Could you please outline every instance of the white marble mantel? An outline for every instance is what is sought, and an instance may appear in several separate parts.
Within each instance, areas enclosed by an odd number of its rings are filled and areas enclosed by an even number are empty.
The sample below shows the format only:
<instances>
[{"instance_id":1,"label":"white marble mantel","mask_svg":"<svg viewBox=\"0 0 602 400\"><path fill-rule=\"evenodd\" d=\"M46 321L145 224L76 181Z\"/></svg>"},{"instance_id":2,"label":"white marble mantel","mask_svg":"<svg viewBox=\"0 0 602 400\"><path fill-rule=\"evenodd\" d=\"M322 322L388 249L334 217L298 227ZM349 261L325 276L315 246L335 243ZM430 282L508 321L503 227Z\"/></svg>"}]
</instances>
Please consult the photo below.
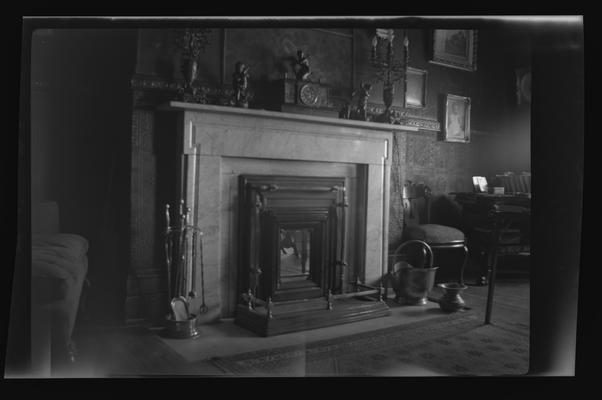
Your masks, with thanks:
<instances>
[{"instance_id":1,"label":"white marble mantel","mask_svg":"<svg viewBox=\"0 0 602 400\"><path fill-rule=\"evenodd\" d=\"M232 316L237 297L236 288L236 252L235 245L237 194L236 178L240 173L321 176L345 176L353 190L364 190L367 204L365 242L364 279L367 284L377 284L386 267L386 252L388 242L389 179L392 136L394 132L417 131L416 127L347 120L260 110L176 102L170 102L159 109L178 113L178 126L174 132L180 139L180 155L183 167L179 192L191 211L191 219L203 230L205 299L210 312L200 317L203 322ZM364 189L353 187L359 165L367 181ZM200 298L192 301L190 309L198 311ZM200 276L197 276L197 290L201 288Z\"/></svg>"}]
</instances>

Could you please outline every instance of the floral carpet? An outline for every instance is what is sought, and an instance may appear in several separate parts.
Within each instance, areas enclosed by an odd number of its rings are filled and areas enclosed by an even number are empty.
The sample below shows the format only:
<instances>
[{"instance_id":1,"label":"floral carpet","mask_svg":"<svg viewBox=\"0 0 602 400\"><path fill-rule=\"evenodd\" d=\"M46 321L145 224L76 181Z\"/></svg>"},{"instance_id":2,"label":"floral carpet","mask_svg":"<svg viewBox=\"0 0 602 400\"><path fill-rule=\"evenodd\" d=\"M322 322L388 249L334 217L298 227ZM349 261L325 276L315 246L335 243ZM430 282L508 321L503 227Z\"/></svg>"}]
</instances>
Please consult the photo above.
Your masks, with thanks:
<instances>
[{"instance_id":1,"label":"floral carpet","mask_svg":"<svg viewBox=\"0 0 602 400\"><path fill-rule=\"evenodd\" d=\"M443 315L424 321L404 324L394 327L294 346L251 352L209 360L228 375L239 376L469 376L514 376L527 374L529 367L529 308L530 291L528 279L511 279L498 282L494 302L492 324L483 324L487 287L469 287L463 294L467 307L465 311ZM429 299L436 302L441 293L436 288Z\"/></svg>"},{"instance_id":2,"label":"floral carpet","mask_svg":"<svg viewBox=\"0 0 602 400\"><path fill-rule=\"evenodd\" d=\"M522 375L528 373L529 357L529 327L522 322L484 325L481 312L466 311L442 316L419 322L333 339L324 340L303 345L251 352L228 357L211 359L212 363L229 375L240 376L460 376L477 376Z\"/></svg>"}]
</instances>

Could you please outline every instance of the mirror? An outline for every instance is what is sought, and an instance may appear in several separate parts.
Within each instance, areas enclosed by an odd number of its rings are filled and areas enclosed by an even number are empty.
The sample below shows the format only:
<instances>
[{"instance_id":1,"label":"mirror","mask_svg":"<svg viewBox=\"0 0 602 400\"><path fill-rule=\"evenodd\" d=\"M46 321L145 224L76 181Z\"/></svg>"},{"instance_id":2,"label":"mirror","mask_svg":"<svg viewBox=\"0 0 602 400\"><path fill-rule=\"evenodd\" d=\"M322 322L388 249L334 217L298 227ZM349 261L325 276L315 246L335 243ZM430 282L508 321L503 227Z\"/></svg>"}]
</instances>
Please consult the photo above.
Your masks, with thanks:
<instances>
[{"instance_id":1,"label":"mirror","mask_svg":"<svg viewBox=\"0 0 602 400\"><path fill-rule=\"evenodd\" d=\"M310 272L310 250L311 234L310 229L280 229L280 264L279 283L285 283L298 280L305 280L309 278Z\"/></svg>"}]
</instances>

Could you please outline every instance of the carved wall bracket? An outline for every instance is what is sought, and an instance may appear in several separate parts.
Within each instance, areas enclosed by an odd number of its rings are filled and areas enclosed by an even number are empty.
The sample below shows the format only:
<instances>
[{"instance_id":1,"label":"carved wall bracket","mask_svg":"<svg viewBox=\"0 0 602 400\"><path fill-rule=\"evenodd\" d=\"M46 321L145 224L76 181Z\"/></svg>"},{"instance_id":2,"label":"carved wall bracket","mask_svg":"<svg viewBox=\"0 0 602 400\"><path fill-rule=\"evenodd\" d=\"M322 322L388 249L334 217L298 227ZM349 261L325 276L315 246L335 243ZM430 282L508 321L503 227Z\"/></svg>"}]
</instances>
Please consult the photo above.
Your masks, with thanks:
<instances>
[{"instance_id":1,"label":"carved wall bracket","mask_svg":"<svg viewBox=\"0 0 602 400\"><path fill-rule=\"evenodd\" d=\"M135 91L139 92L137 97L142 98L145 92L163 93L165 97L178 100L203 104L224 105L229 105L231 99L233 95L233 91L231 87L224 85L225 86L214 85L205 83L195 82L194 87L194 91L186 91L186 82L182 79L173 81L169 81L160 77L135 74L130 81L131 88ZM252 92L249 97L252 98Z\"/></svg>"},{"instance_id":2,"label":"carved wall bracket","mask_svg":"<svg viewBox=\"0 0 602 400\"><path fill-rule=\"evenodd\" d=\"M395 125L396 124L416 127L422 130L435 131L440 131L440 125L439 121L411 115L407 110L395 107L390 107L390 113ZM368 103L367 110L373 121L375 116L383 115L386 109L384 105L372 103Z\"/></svg>"}]
</instances>

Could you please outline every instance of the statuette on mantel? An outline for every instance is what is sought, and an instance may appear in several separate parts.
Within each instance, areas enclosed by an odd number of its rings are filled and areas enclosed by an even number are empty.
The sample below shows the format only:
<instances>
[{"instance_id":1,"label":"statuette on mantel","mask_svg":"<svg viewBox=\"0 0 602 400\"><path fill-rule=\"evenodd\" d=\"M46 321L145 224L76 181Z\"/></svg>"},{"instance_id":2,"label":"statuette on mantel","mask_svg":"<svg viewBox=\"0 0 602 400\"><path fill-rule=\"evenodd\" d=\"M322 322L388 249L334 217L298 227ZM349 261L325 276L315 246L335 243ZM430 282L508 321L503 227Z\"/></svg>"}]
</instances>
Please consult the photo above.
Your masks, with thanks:
<instances>
[{"instance_id":1,"label":"statuette on mantel","mask_svg":"<svg viewBox=\"0 0 602 400\"><path fill-rule=\"evenodd\" d=\"M231 101L231 105L238 107L248 108L249 104L248 87L249 71L249 67L239 60L235 65L235 70L233 74L233 79L232 83L233 91L233 96Z\"/></svg>"}]
</instances>

